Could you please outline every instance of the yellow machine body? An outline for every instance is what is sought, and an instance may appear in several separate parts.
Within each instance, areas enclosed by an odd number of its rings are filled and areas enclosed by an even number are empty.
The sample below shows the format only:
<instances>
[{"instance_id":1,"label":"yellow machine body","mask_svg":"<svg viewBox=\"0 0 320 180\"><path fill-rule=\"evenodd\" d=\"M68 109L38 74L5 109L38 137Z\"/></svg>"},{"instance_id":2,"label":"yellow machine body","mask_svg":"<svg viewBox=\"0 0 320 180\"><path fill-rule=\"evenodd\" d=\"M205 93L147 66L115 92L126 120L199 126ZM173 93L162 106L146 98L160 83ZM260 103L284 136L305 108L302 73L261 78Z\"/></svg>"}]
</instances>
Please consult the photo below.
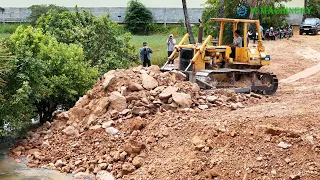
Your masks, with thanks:
<instances>
[{"instance_id":1,"label":"yellow machine body","mask_svg":"<svg viewBox=\"0 0 320 180\"><path fill-rule=\"evenodd\" d=\"M270 94L272 94L277 90L278 84L276 76L271 73L263 73L253 70L257 70L266 65L270 65L270 54L265 49L262 42L262 35L260 31L260 25L259 20L233 19L220 18L211 18L211 21L220 22L220 31L217 45L208 45L212 41L212 37L210 34L202 43L202 32L201 35L201 39L195 44L185 44L190 35L187 33L176 47L174 51L169 58L168 56L168 61L174 59L176 53L180 51L180 62L181 60L181 52L184 50L188 51L193 50L193 55L190 59L190 64L186 67L181 67L181 63L177 69L185 72L189 72L191 67L191 72L198 73L197 77L204 76L211 76L214 74L220 74L225 73L226 76L230 77L230 86L235 86L235 79L246 76L252 78L251 83L249 86L257 90L261 89L266 91ZM232 49L229 45L222 45L224 28L225 23L233 23L233 32L238 29L238 24L243 23L242 47L236 47L234 50L235 56L231 59ZM249 23L254 24L257 30L258 36L257 44L253 46L249 47L248 42L247 27ZM197 80L207 87L212 87L209 82L205 82L198 78ZM167 63L162 68L162 70L172 70L172 68L166 68ZM262 85L257 85L254 83L257 79ZM211 78L215 81L219 81L217 79Z\"/></svg>"}]
</instances>

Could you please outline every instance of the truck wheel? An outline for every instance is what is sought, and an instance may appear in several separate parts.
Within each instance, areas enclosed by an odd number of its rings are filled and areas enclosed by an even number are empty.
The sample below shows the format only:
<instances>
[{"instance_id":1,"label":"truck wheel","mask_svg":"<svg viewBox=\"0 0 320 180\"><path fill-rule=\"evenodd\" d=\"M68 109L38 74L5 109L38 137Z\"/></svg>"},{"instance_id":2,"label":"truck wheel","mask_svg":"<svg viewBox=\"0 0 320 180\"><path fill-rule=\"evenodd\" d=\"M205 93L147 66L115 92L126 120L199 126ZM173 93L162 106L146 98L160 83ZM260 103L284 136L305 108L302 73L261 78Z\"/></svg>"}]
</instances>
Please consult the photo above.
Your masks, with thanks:
<instances>
[{"instance_id":1,"label":"truck wheel","mask_svg":"<svg viewBox=\"0 0 320 180\"><path fill-rule=\"evenodd\" d=\"M302 35L304 33L300 31L299 30L299 34Z\"/></svg>"}]
</instances>

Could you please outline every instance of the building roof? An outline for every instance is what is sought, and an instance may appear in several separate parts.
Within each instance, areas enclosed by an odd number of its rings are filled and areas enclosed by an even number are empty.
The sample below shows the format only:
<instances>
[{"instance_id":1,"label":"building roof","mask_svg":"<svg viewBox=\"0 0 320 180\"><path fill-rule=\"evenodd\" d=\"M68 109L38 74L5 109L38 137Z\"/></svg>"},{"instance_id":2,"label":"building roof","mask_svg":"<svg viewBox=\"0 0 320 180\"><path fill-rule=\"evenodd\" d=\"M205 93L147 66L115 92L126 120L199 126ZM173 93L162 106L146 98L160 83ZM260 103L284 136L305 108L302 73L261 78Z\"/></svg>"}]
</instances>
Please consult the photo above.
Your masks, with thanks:
<instances>
[{"instance_id":1,"label":"building roof","mask_svg":"<svg viewBox=\"0 0 320 180\"><path fill-rule=\"evenodd\" d=\"M8 1L5 1L1 2L1 6L6 7L28 7L32 5L43 4L54 4L60 6L69 7L73 7L78 4L78 7L127 7L127 2L128 4L129 0L118 0L114 1L110 0L89 0L91 1L85 0L67 0L69 1L63 0L12 0ZM153 8L182 8L182 1L180 0L139 0L139 2L143 3L146 7ZM199 8L203 7L202 5L207 1L205 0L186 0L187 6L189 8Z\"/></svg>"}]
</instances>

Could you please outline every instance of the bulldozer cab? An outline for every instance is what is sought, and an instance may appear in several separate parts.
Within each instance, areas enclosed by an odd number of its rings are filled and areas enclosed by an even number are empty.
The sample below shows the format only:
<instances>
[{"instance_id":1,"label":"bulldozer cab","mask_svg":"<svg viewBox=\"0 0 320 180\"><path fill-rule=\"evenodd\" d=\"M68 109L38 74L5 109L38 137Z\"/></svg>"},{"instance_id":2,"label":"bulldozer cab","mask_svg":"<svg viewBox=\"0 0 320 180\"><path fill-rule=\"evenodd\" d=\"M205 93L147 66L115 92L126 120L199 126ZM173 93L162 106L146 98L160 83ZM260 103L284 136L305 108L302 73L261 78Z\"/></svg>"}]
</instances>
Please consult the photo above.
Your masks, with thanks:
<instances>
[{"instance_id":1,"label":"bulldozer cab","mask_svg":"<svg viewBox=\"0 0 320 180\"><path fill-rule=\"evenodd\" d=\"M233 32L238 29L238 26L241 22L243 25L243 30L242 43L242 47L236 47L235 50L235 58L230 60L236 63L248 63L252 64L253 62L250 60L260 59L261 53L262 51L262 55L265 50L262 44L262 36L260 31L257 31L258 35L258 43L255 47L250 49L248 46L249 42L248 41L248 33L247 35L248 28L248 24L254 24L256 29L259 30L260 28L260 24L259 20L236 19L219 18L211 18L211 21L220 23L220 27L219 36L217 44L219 46L224 46L223 43L224 28L226 23L233 23ZM266 63L262 65L267 65L267 61Z\"/></svg>"}]
</instances>

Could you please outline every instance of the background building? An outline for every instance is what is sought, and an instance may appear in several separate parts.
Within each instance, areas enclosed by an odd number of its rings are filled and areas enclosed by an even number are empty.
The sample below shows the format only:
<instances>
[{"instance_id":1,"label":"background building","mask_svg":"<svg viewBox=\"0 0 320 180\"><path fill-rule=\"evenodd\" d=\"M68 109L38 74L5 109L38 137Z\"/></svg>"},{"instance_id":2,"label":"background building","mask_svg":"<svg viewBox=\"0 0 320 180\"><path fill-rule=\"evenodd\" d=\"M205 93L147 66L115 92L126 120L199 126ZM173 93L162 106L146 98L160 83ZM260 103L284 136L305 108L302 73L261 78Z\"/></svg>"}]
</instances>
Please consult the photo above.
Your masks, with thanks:
<instances>
[{"instance_id":1,"label":"background building","mask_svg":"<svg viewBox=\"0 0 320 180\"><path fill-rule=\"evenodd\" d=\"M68 7L72 11L76 4L79 7L85 7L86 10L91 11L94 15L99 16L103 14L109 13L112 20L119 23L123 22L125 15L125 11L129 0L67 0L54 0L56 1L48 0L12 0L1 2L0 7L3 7L5 10L2 14L0 10L0 21L7 22L26 22L30 12L26 7L37 4L54 4L60 6ZM166 24L170 23L178 23L184 21L184 17L181 0L140 0L153 14L155 23L160 23ZM191 23L198 23L198 19L202 17L203 5L207 0L186 0L190 19ZM290 14L288 18L289 24L294 24L296 25L301 23L303 15L301 14ZM293 0L283 4L287 7L304 7L304 0Z\"/></svg>"},{"instance_id":2,"label":"background building","mask_svg":"<svg viewBox=\"0 0 320 180\"><path fill-rule=\"evenodd\" d=\"M35 4L55 4L59 6L72 7L73 7L77 5L81 7L126 7L129 0L67 0L69 1L63 0L11 0L9 1L5 1L1 2L0 6L3 7L28 7ZM181 8L182 4L181 0L138 0L142 3L147 7L154 8L161 8L165 7L170 8ZM206 0L186 0L188 8L202 8L201 4L205 4Z\"/></svg>"},{"instance_id":3,"label":"background building","mask_svg":"<svg viewBox=\"0 0 320 180\"><path fill-rule=\"evenodd\" d=\"M89 0L67 0L69 1L61 0L27 0L29 1L21 0L11 0L2 2L0 6L4 8L5 10L3 14L0 13L0 21L11 22L25 22L30 13L30 11L26 8L37 4L54 4L58 6L62 6L67 7L72 11L75 6L81 7L85 7L85 9L91 11L94 15L99 16L103 14L109 13L112 20L120 23L124 20L126 7L129 0ZM149 9L150 9L154 17L154 21L157 23L174 23L183 22L184 18L181 0L139 0ZM197 23L199 18L201 18L203 9L202 5L207 1L205 0L187 0L187 5L190 19L191 23Z\"/></svg>"}]
</instances>

